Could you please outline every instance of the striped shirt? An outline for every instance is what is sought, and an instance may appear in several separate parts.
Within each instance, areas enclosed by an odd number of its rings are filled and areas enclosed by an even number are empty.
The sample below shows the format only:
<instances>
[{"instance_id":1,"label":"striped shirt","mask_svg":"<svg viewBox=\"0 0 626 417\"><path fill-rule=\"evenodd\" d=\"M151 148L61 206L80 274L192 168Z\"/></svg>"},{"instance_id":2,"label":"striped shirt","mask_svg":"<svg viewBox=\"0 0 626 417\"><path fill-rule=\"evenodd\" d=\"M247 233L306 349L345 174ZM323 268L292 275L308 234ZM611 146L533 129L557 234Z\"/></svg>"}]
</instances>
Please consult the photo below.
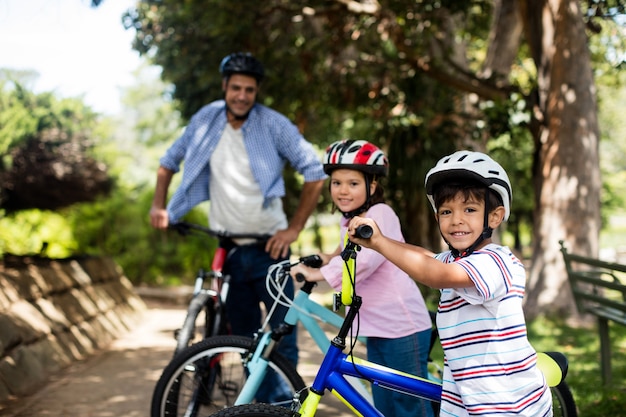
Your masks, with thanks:
<instances>
[{"instance_id":1,"label":"striped shirt","mask_svg":"<svg viewBox=\"0 0 626 417\"><path fill-rule=\"evenodd\" d=\"M437 320L441 343L445 354L444 377L441 410L441 416L526 416L539 417L552 415L551 393L541 372L536 365L536 352L527 339L526 326L522 306L525 288L526 275L524 267L508 248L494 244L490 244L466 257L456 260L449 251L439 254L435 257L445 263L455 262L464 268L475 286L467 288L445 289L441 291Z\"/></svg>"},{"instance_id":2,"label":"striped shirt","mask_svg":"<svg viewBox=\"0 0 626 417\"><path fill-rule=\"evenodd\" d=\"M252 172L258 182L267 204L274 198L285 196L285 185L283 179L283 171L286 161L304 177L305 183L326 179L320 159L311 144L301 135L296 126L283 115L267 107L257 103L253 107L242 127L243 134ZM210 199L209 183L210 175L209 159L221 137L227 122L224 100L218 100L203 107L194 115L183 133L166 152L160 160L160 165L174 172L180 171L180 164L185 160L185 166L181 183L169 202L167 208L171 221L177 221L196 205Z\"/></svg>"}]
</instances>

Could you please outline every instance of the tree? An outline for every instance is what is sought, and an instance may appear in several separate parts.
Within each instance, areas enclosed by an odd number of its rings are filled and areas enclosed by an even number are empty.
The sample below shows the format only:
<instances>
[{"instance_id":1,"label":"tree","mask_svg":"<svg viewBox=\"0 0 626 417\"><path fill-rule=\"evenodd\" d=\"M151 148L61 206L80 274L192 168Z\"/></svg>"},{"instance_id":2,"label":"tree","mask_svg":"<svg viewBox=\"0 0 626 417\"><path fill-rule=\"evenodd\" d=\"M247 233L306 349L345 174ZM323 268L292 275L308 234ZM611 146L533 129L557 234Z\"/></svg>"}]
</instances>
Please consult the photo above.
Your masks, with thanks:
<instances>
[{"instance_id":1,"label":"tree","mask_svg":"<svg viewBox=\"0 0 626 417\"><path fill-rule=\"evenodd\" d=\"M442 155L456 148L473 148L503 155L514 165L506 167L524 179L531 175L523 169L532 163L532 186L534 190L533 245L528 292L528 315L572 309L572 299L562 296L567 277L558 250L558 239L565 239L575 250L590 254L598 252L600 187L596 98L586 28L594 25L578 0L408 1L291 1L270 0L241 7L241 2L145 0L124 18L127 26L136 29L135 48L163 67L163 76L175 85L174 95L181 103L183 117L189 117L200 105L216 97L220 81L215 63L232 50L250 50L270 65L262 99L290 116L308 136L327 144L339 134L362 135L383 145L396 167L389 183L410 241L435 248L439 241L421 186L425 171ZM518 143L532 153L519 162L513 161L511 149ZM527 209L514 214L513 226L529 216ZM605 4L591 0L587 8ZM521 123L513 120L522 113L526 118ZM527 129L528 134L520 134L519 126Z\"/></svg>"},{"instance_id":2,"label":"tree","mask_svg":"<svg viewBox=\"0 0 626 417\"><path fill-rule=\"evenodd\" d=\"M601 186L599 156L599 131L595 87L581 2L573 0L551 2L540 0L521 1L526 35L537 70L537 88L534 105L532 129L535 142L535 219L533 231L533 261L530 271L529 289L526 307L531 314L548 309L575 312L558 243L563 238L571 250L584 254L597 255L600 226L600 194Z\"/></svg>"},{"instance_id":3,"label":"tree","mask_svg":"<svg viewBox=\"0 0 626 417\"><path fill-rule=\"evenodd\" d=\"M97 116L79 101L72 99L57 100L51 93L34 94L15 82L10 90L8 81L0 86L0 148L4 156L0 161L0 208L9 213L32 208L54 210L79 202L90 201L109 192L113 185L112 179L108 176L106 166L88 154L93 144L93 130Z\"/></svg>"}]
</instances>

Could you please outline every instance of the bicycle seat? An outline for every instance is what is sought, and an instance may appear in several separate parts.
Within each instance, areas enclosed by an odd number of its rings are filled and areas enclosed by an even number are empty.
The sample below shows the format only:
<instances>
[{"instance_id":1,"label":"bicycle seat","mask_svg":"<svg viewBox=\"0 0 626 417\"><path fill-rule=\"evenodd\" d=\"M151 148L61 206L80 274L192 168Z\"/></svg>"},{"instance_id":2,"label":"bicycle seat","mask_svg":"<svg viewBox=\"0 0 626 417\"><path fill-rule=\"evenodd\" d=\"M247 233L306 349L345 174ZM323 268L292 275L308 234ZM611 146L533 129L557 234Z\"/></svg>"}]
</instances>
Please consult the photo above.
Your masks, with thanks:
<instances>
[{"instance_id":1,"label":"bicycle seat","mask_svg":"<svg viewBox=\"0 0 626 417\"><path fill-rule=\"evenodd\" d=\"M549 386L554 387L560 384L566 378L568 367L568 361L566 356L560 352L537 352L538 359L537 360L537 365L544 375Z\"/></svg>"}]
</instances>

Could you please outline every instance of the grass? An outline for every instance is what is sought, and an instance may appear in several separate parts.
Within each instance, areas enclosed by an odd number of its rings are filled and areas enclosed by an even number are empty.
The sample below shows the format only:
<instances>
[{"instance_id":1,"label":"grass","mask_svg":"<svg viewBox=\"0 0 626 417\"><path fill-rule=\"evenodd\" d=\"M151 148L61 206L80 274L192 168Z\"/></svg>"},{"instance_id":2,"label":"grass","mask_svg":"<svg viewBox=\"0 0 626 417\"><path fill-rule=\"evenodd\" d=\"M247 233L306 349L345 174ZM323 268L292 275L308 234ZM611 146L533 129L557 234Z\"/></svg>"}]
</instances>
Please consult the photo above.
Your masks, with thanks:
<instances>
[{"instance_id":1,"label":"grass","mask_svg":"<svg viewBox=\"0 0 626 417\"><path fill-rule=\"evenodd\" d=\"M569 368L566 381L572 392L578 409L578 415L582 417L617 417L626 416L626 327L612 323L610 325L610 334L612 353L611 363L612 367L612 387L603 387L600 365L600 351L599 338L596 325L588 327L575 328L568 325L561 319L538 319L528 325L529 339L537 351L560 351L568 356ZM436 344L431 355L435 361L442 364L443 356L440 345Z\"/></svg>"},{"instance_id":2,"label":"grass","mask_svg":"<svg viewBox=\"0 0 626 417\"><path fill-rule=\"evenodd\" d=\"M566 381L574 396L580 416L589 417L626 416L626 327L614 323L610 323L612 383L611 387L604 387L601 374L600 363L600 345L596 322L589 326L576 328L570 326L560 319L538 319L528 325L529 340L538 351L560 351L567 355L569 362L569 369Z\"/></svg>"}]
</instances>

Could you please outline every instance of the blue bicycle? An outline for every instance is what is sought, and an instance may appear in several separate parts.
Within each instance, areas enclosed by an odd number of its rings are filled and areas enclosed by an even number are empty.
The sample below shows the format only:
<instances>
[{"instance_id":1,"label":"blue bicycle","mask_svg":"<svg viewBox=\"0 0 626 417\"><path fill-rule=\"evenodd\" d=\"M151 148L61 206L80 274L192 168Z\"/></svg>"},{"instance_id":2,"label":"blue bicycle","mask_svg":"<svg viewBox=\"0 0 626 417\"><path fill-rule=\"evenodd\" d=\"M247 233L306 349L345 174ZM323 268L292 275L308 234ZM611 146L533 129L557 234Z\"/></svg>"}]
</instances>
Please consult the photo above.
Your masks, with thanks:
<instances>
[{"instance_id":1,"label":"blue bicycle","mask_svg":"<svg viewBox=\"0 0 626 417\"><path fill-rule=\"evenodd\" d=\"M316 255L300 258L297 262L283 261L272 266L268 272L266 282L269 293L273 295L276 305L280 303L289 306L285 324L279 328L266 331L273 308L268 313L264 324L254 338L230 335L224 335L209 337L180 351L165 368L155 387L152 398L151 417L206 416L218 410L234 405L262 401L289 406L295 393L304 391L305 385L295 366L276 350L280 339L300 323L311 336L322 353L328 350L330 342L322 326L328 324L336 328L341 327L344 318L314 301L310 296L316 284L311 282L305 282L292 300L282 292L287 279L291 279L290 269L300 262L312 267L320 267L321 259ZM262 394L268 373L273 375L273 386L282 387L282 395L276 395L276 389L272 398ZM362 381L354 381L357 390L371 401L371 396Z\"/></svg>"},{"instance_id":2,"label":"blue bicycle","mask_svg":"<svg viewBox=\"0 0 626 417\"><path fill-rule=\"evenodd\" d=\"M351 352L344 352L347 346L346 339L359 312L362 300L355 294L353 278L358 247L348 241L342 254L346 265L341 293L337 297L344 306L349 304L350 308L336 337L333 338L313 383L306 391L296 393L289 408L271 404L256 403L233 406L215 413L210 417L314 417L325 391L331 392L339 398L358 416L373 417L384 417L371 403L348 382L347 376L363 379L383 387L439 403L441 398L442 387L440 383L404 373L354 357ZM577 413L574 399L564 379L567 372L567 359L561 352L538 353L538 364L552 389L555 416L577 417ZM364 238L367 232L363 230Z\"/></svg>"}]
</instances>

